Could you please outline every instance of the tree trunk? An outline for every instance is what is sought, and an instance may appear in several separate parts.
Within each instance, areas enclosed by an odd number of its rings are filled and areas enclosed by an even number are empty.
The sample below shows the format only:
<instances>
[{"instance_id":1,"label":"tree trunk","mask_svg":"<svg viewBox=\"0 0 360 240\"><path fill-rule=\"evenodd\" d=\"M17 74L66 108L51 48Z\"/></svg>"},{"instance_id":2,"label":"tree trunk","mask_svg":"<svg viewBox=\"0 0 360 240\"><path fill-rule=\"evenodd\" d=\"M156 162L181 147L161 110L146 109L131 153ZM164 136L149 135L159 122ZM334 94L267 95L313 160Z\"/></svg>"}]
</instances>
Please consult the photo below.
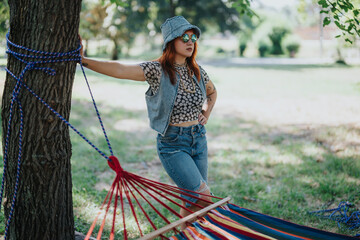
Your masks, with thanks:
<instances>
[{"instance_id":1,"label":"tree trunk","mask_svg":"<svg viewBox=\"0 0 360 240\"><path fill-rule=\"evenodd\" d=\"M169 9L170 7L169 11L170 13L170 17L177 16L175 15L176 13L176 5L173 0L170 0Z\"/></svg>"},{"instance_id":2,"label":"tree trunk","mask_svg":"<svg viewBox=\"0 0 360 240\"><path fill-rule=\"evenodd\" d=\"M24 120L22 155L20 178L18 191L13 218L8 231L8 239L16 240L29 239L59 239L63 240L74 239L74 222L72 202L72 190L70 158L71 154L71 145L68 127L23 87L18 97L21 102L24 113ZM78 38L79 16L81 8L81 0L53 0L8 0L10 11L10 41L16 44L40 51L57 52L67 52L78 48ZM47 75L43 71L33 70L25 74L25 80L26 84L63 116L68 120L70 115L72 87L76 66L76 62L48 63L45 67L52 67L58 73L54 76ZM15 103L9 143L7 172L4 199L4 208L6 219L9 215L10 207L14 191L17 161L20 118L18 105ZM11 96L16 80L7 73L2 102L2 112L3 146L5 146L5 138L9 116ZM7 68L18 76L26 65L9 54Z\"/></svg>"},{"instance_id":3,"label":"tree trunk","mask_svg":"<svg viewBox=\"0 0 360 240\"><path fill-rule=\"evenodd\" d=\"M119 46L117 40L118 39L112 39L114 44L114 47L113 47L111 59L113 60L117 60L119 59L118 55L119 55L118 51L119 53Z\"/></svg>"}]
</instances>

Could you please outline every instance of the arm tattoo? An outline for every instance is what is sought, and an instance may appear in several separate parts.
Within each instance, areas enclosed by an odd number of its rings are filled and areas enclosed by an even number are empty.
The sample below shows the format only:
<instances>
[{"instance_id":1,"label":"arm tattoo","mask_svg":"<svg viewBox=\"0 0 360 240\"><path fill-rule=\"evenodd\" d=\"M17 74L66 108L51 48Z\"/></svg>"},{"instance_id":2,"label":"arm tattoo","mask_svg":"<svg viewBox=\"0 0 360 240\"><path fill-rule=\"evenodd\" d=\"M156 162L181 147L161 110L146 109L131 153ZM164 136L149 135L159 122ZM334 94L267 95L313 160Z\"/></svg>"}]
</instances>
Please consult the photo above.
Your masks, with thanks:
<instances>
[{"instance_id":1,"label":"arm tattoo","mask_svg":"<svg viewBox=\"0 0 360 240\"><path fill-rule=\"evenodd\" d=\"M83 66L87 67L88 65L88 63L82 63Z\"/></svg>"}]
</instances>

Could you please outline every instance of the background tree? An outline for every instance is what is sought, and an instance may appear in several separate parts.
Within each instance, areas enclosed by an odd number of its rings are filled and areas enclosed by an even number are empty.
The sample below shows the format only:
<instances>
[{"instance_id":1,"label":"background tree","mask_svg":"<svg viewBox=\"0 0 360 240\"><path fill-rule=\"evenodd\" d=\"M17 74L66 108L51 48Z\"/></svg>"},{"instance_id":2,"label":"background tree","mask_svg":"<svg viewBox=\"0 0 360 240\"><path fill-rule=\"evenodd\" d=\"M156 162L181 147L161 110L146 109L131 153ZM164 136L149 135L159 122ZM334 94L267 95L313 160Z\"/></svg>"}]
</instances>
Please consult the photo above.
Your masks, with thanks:
<instances>
[{"instance_id":1,"label":"background tree","mask_svg":"<svg viewBox=\"0 0 360 240\"><path fill-rule=\"evenodd\" d=\"M70 168L71 146L68 127L57 118L42 104L27 91L20 91L19 99L22 103L24 114L23 147L22 165L17 199L15 205L15 214L10 226L8 239L74 239L74 223L72 199L71 166ZM78 45L78 31L81 0L54 1L30 0L9 0L10 14L10 40L17 44L41 51L64 52L76 49ZM26 84L42 97L58 112L68 119L70 114L72 85L76 67L76 62L50 64L58 73L54 76L50 76L41 71L30 71L25 76ZM8 156L8 168L5 176L7 183L5 187L4 211L7 218L10 210L10 204L14 191L18 148L17 144L19 136L19 122L18 105L15 104L13 121ZM13 77L7 74L2 102L2 125L3 133L7 132L11 94L16 82ZM26 65L9 55L7 66L15 75L19 75Z\"/></svg>"},{"instance_id":2,"label":"background tree","mask_svg":"<svg viewBox=\"0 0 360 240\"><path fill-rule=\"evenodd\" d=\"M250 8L250 0L230 0L226 1L218 0L200 0L196 1L188 0L153 0L149 1L137 1L139 7L142 6L146 9L150 6L153 10L150 14L150 20L155 29L160 29L161 24L168 18L177 15L182 15L192 23L200 27L204 32L208 26L217 26L220 32L224 32L228 30L232 32L239 30L239 21L241 21L241 16L246 14L250 16L254 15ZM110 1L122 6L127 5L131 5L132 0L122 1L124 0L110 0Z\"/></svg>"},{"instance_id":3,"label":"background tree","mask_svg":"<svg viewBox=\"0 0 360 240\"><path fill-rule=\"evenodd\" d=\"M234 3L238 3L235 1L227 1L227 2L220 0L201 0L197 1L187 0L181 0L177 1L173 0L161 0L159 1L153 1L158 5L157 18L158 19L154 19L155 26L159 26L163 23L165 19L177 15L182 15L187 19L193 24L199 26L202 31L206 31L208 26L217 26L220 32L224 32L227 30L234 32L239 31L239 27L240 15L244 14L240 10L240 8Z\"/></svg>"},{"instance_id":4,"label":"background tree","mask_svg":"<svg viewBox=\"0 0 360 240\"><path fill-rule=\"evenodd\" d=\"M280 55L284 53L282 47L282 42L284 38L289 32L289 30L283 27L275 27L271 30L273 31L268 35L270 40L272 43L272 45L271 54L278 55Z\"/></svg>"},{"instance_id":5,"label":"background tree","mask_svg":"<svg viewBox=\"0 0 360 240\"><path fill-rule=\"evenodd\" d=\"M98 36L103 36L105 31L103 27L104 20L107 16L107 11L106 11L110 4L105 5L99 2L97 3L86 1L82 1L82 10L80 14L80 25L79 32L81 36L84 41L84 50L85 48L84 54L87 55L88 45L90 39L100 37Z\"/></svg>"},{"instance_id":6,"label":"background tree","mask_svg":"<svg viewBox=\"0 0 360 240\"><path fill-rule=\"evenodd\" d=\"M239 36L239 53L241 57L244 56L244 53L247 47L249 41L251 40L254 33L257 27L260 26L263 20L258 16L256 14L256 18L254 19L252 15L243 15L241 18Z\"/></svg>"},{"instance_id":7,"label":"background tree","mask_svg":"<svg viewBox=\"0 0 360 240\"><path fill-rule=\"evenodd\" d=\"M138 34L143 32L148 33L148 29L147 24L150 18L148 8L149 10L149 1L145 0L128 0L127 5L117 6L110 6L108 13L109 14L108 18L109 18L107 26L105 26L105 36L110 39L111 39L114 44L114 47L112 53L112 60L117 60L120 49L120 45L124 44L127 48L127 54L129 54L130 49L135 39Z\"/></svg>"}]
</instances>

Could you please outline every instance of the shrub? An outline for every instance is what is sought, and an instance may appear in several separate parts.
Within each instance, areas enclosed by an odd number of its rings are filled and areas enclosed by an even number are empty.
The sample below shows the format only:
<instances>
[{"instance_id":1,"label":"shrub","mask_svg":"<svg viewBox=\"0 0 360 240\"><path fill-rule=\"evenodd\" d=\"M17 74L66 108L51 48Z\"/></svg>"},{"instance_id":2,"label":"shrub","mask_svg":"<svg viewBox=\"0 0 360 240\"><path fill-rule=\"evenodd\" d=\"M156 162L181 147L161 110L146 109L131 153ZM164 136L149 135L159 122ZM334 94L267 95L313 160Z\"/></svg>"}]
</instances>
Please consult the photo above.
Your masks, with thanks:
<instances>
[{"instance_id":1,"label":"shrub","mask_svg":"<svg viewBox=\"0 0 360 240\"><path fill-rule=\"evenodd\" d=\"M242 58L244 55L244 53L246 49L247 45L247 43L245 42L241 42L239 47L240 55Z\"/></svg>"},{"instance_id":2,"label":"shrub","mask_svg":"<svg viewBox=\"0 0 360 240\"><path fill-rule=\"evenodd\" d=\"M226 52L225 51L223 48L219 47L216 49L216 53L218 54L222 54Z\"/></svg>"},{"instance_id":3,"label":"shrub","mask_svg":"<svg viewBox=\"0 0 360 240\"><path fill-rule=\"evenodd\" d=\"M275 55L280 55L284 53L281 45L284 38L289 32L289 31L287 28L283 27L275 27L271 30L273 31L268 35L271 42L272 42L272 46L271 53Z\"/></svg>"},{"instance_id":4,"label":"shrub","mask_svg":"<svg viewBox=\"0 0 360 240\"><path fill-rule=\"evenodd\" d=\"M260 58L261 57L265 57L266 55L270 50L270 45L264 42L260 42L258 45L258 50Z\"/></svg>"},{"instance_id":5,"label":"shrub","mask_svg":"<svg viewBox=\"0 0 360 240\"><path fill-rule=\"evenodd\" d=\"M286 45L286 48L288 52L290 57L292 58L296 56L295 55L298 53L300 46L300 44L296 42L292 42L294 43L290 43Z\"/></svg>"}]
</instances>

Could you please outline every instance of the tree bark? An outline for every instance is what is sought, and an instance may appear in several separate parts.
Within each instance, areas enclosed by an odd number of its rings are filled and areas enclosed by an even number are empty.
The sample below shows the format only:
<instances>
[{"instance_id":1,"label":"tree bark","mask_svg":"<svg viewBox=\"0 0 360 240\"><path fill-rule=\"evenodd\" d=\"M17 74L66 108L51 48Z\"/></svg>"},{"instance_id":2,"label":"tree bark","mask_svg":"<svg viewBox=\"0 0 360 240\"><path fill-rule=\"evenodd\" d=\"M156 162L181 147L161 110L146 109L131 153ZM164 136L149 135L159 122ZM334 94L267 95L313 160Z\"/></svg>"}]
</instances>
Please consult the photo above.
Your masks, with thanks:
<instances>
[{"instance_id":1,"label":"tree bark","mask_svg":"<svg viewBox=\"0 0 360 240\"><path fill-rule=\"evenodd\" d=\"M74 222L72 202L72 187L70 159L71 155L71 145L68 127L24 88L19 95L24 113L23 146L19 186L13 218L8 231L8 239L38 239L74 239ZM22 46L41 51L56 52L67 52L78 48L78 38L79 16L81 8L81 0L8 0L10 11L10 41ZM76 62L64 62L41 65L54 68L57 73L54 77L37 70L33 70L25 74L25 83L65 118L69 119L71 104L72 87L76 66ZM9 215L11 202L14 192L18 150L19 128L20 124L18 107L15 103L9 143L8 162L4 199L4 208L6 219ZM7 73L2 102L2 112L3 146L5 146L5 138L9 116L11 96L16 80ZM26 65L9 54L7 68L18 76Z\"/></svg>"}]
</instances>

